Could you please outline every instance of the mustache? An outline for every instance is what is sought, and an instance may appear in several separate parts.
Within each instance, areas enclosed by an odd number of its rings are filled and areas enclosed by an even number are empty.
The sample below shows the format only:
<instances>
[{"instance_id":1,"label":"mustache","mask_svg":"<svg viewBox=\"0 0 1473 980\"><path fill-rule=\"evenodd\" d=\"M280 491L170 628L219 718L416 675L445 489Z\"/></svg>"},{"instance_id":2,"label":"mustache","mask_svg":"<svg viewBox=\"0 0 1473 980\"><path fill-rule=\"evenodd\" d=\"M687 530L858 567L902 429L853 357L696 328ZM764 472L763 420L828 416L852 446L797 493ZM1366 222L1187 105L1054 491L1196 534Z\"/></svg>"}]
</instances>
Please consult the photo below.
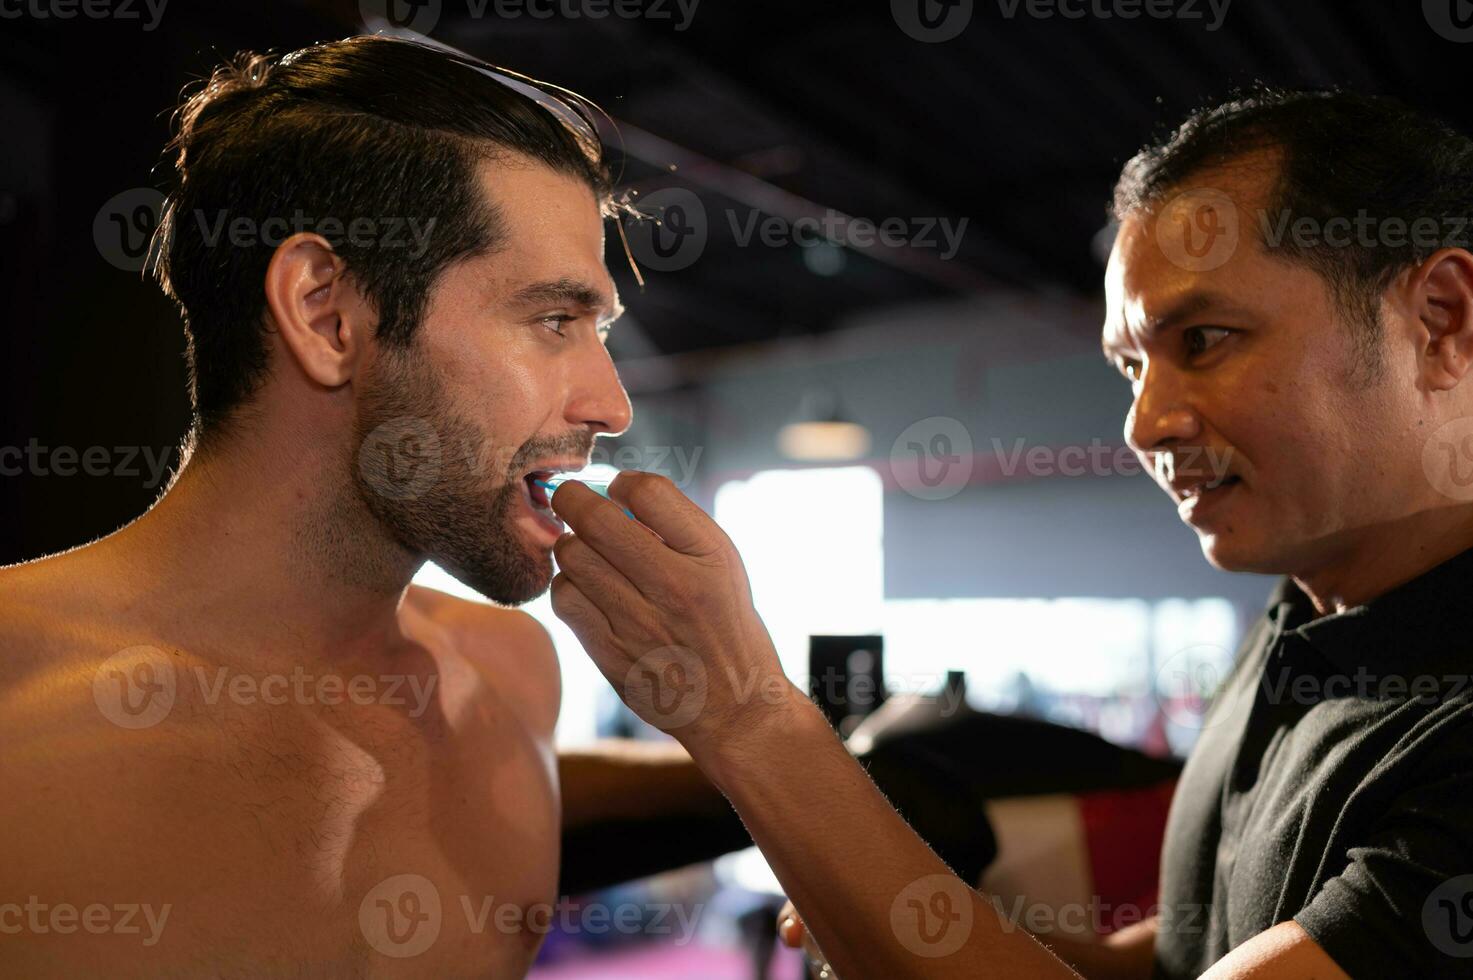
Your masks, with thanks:
<instances>
[{"instance_id":1,"label":"mustache","mask_svg":"<svg viewBox=\"0 0 1473 980\"><path fill-rule=\"evenodd\" d=\"M593 433L586 431L576 431L551 439L533 439L523 444L514 456L508 468L508 478L518 479L532 468L532 464L548 457L575 457L586 460L591 456L595 438Z\"/></svg>"}]
</instances>

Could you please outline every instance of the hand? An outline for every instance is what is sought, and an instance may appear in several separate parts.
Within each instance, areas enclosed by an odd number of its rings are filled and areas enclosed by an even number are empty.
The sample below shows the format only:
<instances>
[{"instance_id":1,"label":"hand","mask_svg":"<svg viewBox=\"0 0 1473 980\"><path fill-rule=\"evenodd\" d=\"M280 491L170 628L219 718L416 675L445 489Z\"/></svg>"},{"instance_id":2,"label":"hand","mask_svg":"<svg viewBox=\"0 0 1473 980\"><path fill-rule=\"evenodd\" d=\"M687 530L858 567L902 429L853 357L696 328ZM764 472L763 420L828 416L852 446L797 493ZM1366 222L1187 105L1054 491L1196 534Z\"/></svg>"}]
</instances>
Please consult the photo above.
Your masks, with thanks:
<instances>
[{"instance_id":1,"label":"hand","mask_svg":"<svg viewBox=\"0 0 1473 980\"><path fill-rule=\"evenodd\" d=\"M816 965L820 976L828 980L837 980L825 957L807 929L792 902L788 901L778 915L778 929L781 940L788 947L803 950L812 965Z\"/></svg>"},{"instance_id":2,"label":"hand","mask_svg":"<svg viewBox=\"0 0 1473 980\"><path fill-rule=\"evenodd\" d=\"M698 762L740 750L763 730L772 730L803 697L784 676L770 637L752 605L750 587L740 557L726 534L665 476L628 470L612 481L607 500L573 480L556 490L551 507L571 528L553 547L560 570L551 585L552 609L572 630L606 678L637 715L680 740ZM629 520L620 508L627 508L637 520Z\"/></svg>"}]
</instances>

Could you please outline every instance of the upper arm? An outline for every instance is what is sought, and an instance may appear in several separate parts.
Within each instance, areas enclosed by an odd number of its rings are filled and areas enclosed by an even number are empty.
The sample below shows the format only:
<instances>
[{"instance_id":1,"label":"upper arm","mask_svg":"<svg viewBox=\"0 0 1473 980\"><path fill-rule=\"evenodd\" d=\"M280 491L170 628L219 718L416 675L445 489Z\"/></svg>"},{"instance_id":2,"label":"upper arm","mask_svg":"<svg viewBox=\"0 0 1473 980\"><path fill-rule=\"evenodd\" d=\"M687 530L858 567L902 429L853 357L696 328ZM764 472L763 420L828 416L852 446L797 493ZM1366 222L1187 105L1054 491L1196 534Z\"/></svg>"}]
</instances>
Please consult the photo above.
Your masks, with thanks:
<instances>
[{"instance_id":1,"label":"upper arm","mask_svg":"<svg viewBox=\"0 0 1473 980\"><path fill-rule=\"evenodd\" d=\"M1345 980L1350 977L1309 935L1297 922L1287 921L1274 926L1238 946L1204 973L1201 980Z\"/></svg>"}]
</instances>

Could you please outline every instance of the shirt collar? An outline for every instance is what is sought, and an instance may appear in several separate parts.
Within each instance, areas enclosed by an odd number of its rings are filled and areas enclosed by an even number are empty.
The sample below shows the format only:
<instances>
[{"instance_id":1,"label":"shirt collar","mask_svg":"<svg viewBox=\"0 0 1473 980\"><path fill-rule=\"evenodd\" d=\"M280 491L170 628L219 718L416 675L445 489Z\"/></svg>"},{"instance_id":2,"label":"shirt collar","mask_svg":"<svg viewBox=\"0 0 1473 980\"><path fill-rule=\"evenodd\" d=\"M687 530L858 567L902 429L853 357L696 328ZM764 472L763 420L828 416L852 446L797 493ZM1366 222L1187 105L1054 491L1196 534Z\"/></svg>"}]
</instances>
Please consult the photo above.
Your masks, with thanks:
<instances>
[{"instance_id":1,"label":"shirt collar","mask_svg":"<svg viewBox=\"0 0 1473 980\"><path fill-rule=\"evenodd\" d=\"M1362 605L1319 618L1308 596L1288 576L1281 580L1271 596L1267 613L1278 634L1299 636L1341 670L1351 673L1361 668L1406 674L1410 671L1437 674L1451 670L1466 673L1471 667L1469 655L1473 650L1464 610L1473 585L1473 549L1469 549Z\"/></svg>"}]
</instances>

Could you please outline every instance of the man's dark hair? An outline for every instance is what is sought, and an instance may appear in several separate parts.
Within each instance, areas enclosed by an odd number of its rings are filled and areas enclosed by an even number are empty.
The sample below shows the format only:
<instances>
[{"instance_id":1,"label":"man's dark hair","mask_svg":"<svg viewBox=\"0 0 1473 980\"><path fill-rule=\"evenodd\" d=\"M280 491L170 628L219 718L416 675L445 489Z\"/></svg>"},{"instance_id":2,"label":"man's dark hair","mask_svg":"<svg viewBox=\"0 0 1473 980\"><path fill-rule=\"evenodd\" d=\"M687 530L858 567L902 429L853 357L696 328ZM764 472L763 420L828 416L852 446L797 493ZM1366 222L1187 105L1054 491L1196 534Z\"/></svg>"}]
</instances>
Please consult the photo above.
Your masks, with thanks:
<instances>
[{"instance_id":1,"label":"man's dark hair","mask_svg":"<svg viewBox=\"0 0 1473 980\"><path fill-rule=\"evenodd\" d=\"M435 280L454 262L505 247L503 218L481 191L474 166L514 151L587 183L602 208L610 209L610 177L594 127L596 106L565 90L424 43L383 36L362 36L313 46L282 56L242 52L223 65L176 111L172 179L155 243L154 271L166 294L179 303L185 320L194 436L203 447L226 429L263 380L267 369L263 279L276 244L298 230L315 231L328 240L378 314L378 342L401 349L410 344ZM433 229L411 249L409 230L387 219L412 219ZM373 232L354 235L351 223L371 218ZM231 235L230 224L241 219L251 238ZM473 66L497 71L508 83Z\"/></svg>"},{"instance_id":2,"label":"man's dark hair","mask_svg":"<svg viewBox=\"0 0 1473 980\"><path fill-rule=\"evenodd\" d=\"M1320 230L1333 218L1353 220L1365 213L1372 221L1434 219L1438 229L1433 244L1408 234L1397 244L1356 234L1332 244L1320 235L1306 243L1289 232L1275 239L1271 254L1312 267L1326 282L1351 327L1363 366L1373 370L1380 360L1380 297L1397 276L1447 245L1469 248L1469 219L1473 217L1473 141L1441 121L1391 99L1336 91L1286 91L1261 88L1216 106L1198 110L1170 135L1144 148L1125 165L1115 187L1111 212L1116 222L1135 211L1151 209L1189 178L1269 150L1279 164L1263 213L1272 229L1292 228L1293 222L1308 216Z\"/></svg>"}]
</instances>

